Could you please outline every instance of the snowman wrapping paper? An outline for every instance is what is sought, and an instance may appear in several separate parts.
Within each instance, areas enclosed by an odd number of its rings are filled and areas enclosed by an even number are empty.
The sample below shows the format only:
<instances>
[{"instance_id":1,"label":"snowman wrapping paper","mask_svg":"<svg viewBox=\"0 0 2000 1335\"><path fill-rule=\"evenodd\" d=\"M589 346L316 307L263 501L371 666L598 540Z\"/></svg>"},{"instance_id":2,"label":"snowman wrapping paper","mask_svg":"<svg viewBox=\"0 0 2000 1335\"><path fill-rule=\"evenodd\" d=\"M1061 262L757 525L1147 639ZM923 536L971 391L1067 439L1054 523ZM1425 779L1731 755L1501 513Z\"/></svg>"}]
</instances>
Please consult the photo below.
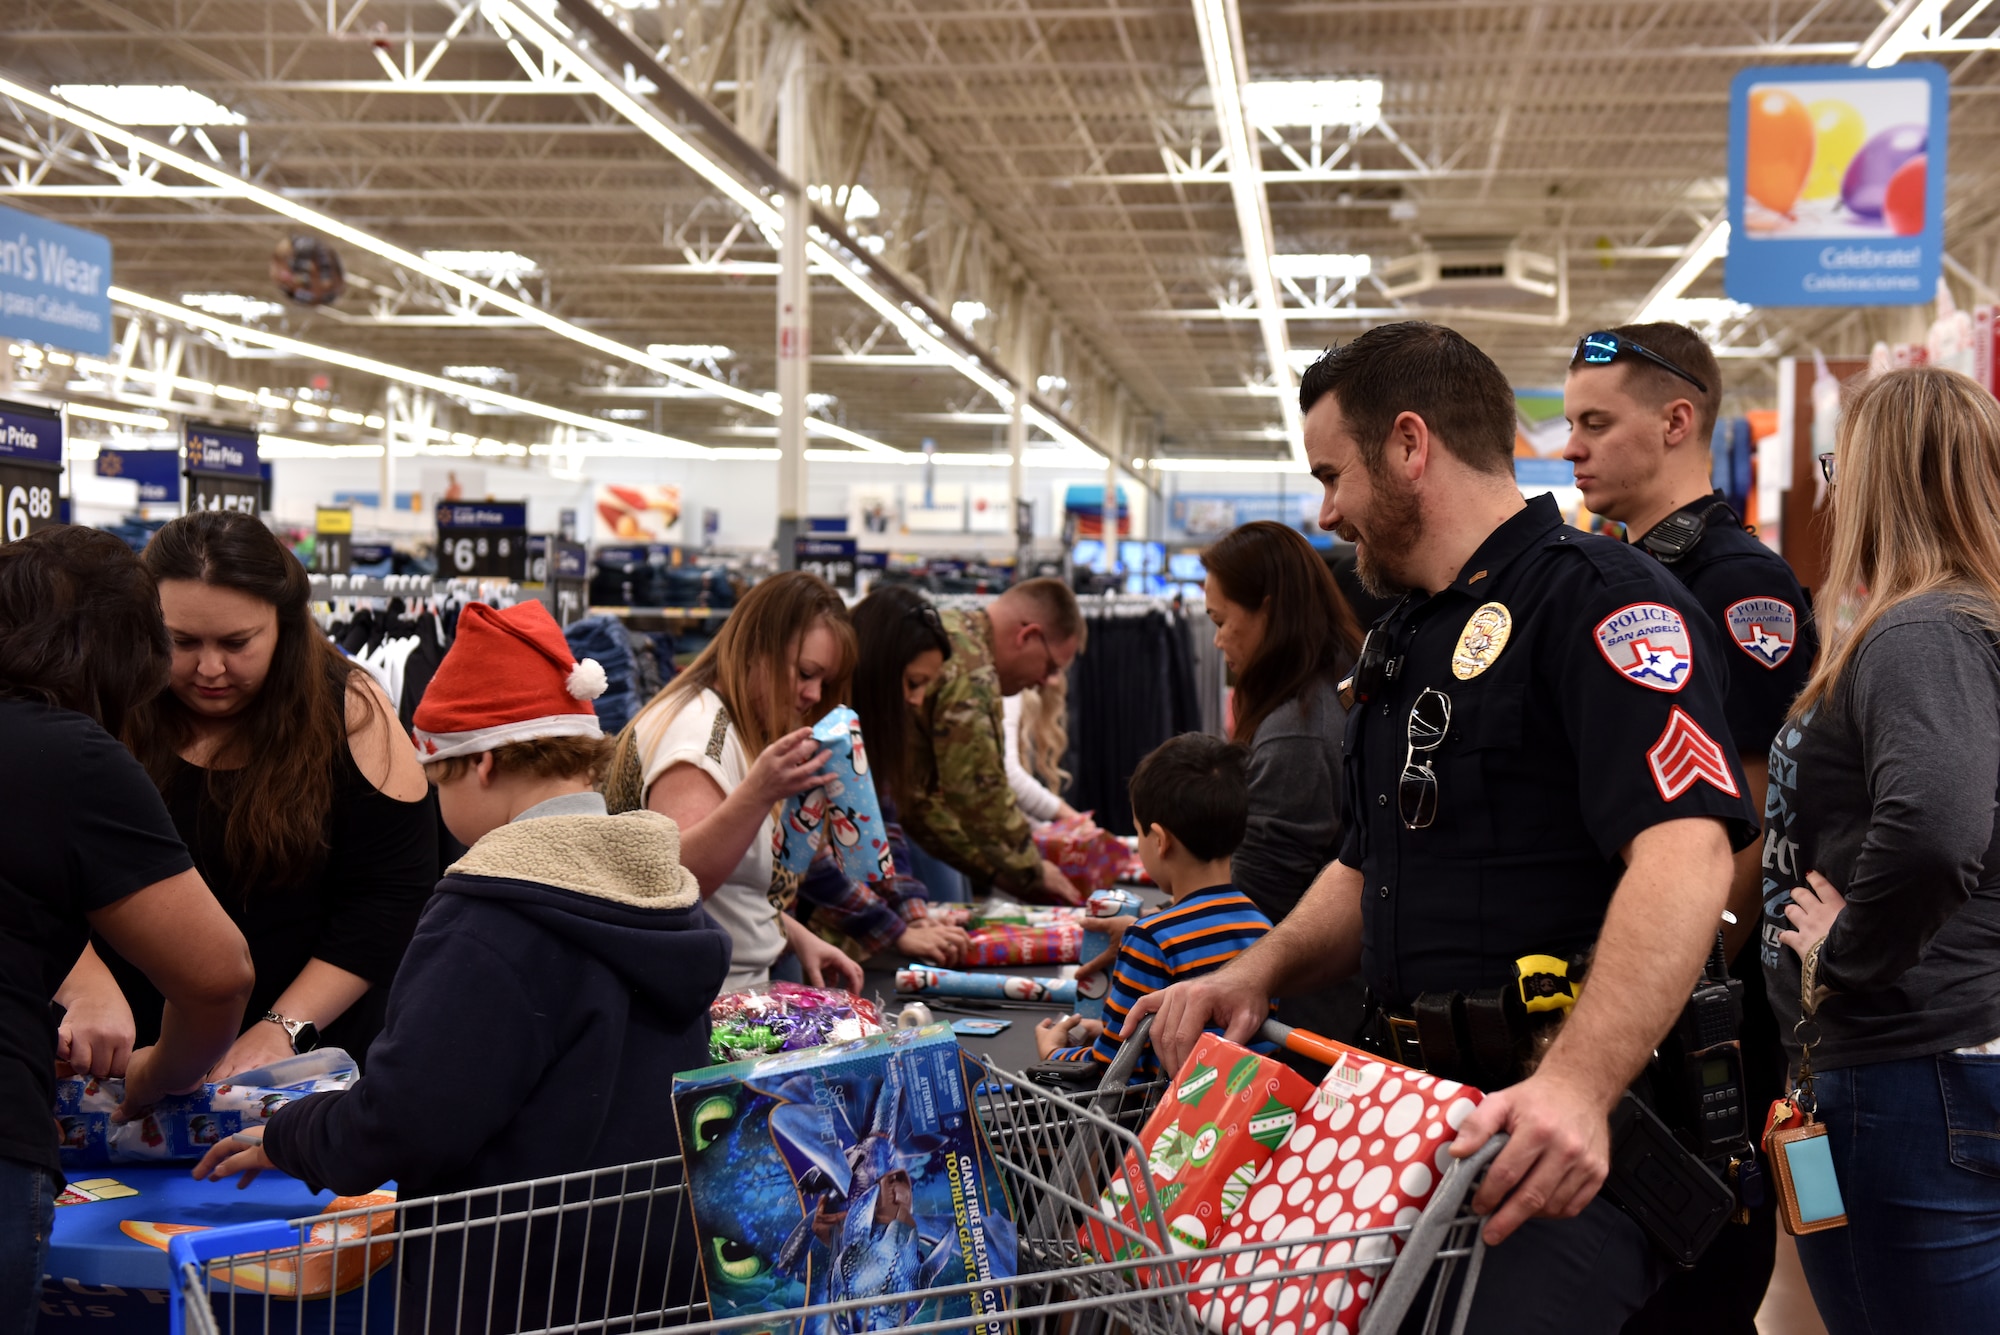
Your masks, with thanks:
<instances>
[{"instance_id":1,"label":"snowman wrapping paper","mask_svg":"<svg viewBox=\"0 0 2000 1335\"><path fill-rule=\"evenodd\" d=\"M802 879L822 844L831 848L844 877L852 884L876 884L893 880L895 870L885 823L869 768L858 716L851 708L839 705L812 728L813 738L830 753L825 768L834 776L828 783L786 800L779 814L774 835L774 862L780 872Z\"/></svg>"},{"instance_id":2,"label":"snowman wrapping paper","mask_svg":"<svg viewBox=\"0 0 2000 1335\"><path fill-rule=\"evenodd\" d=\"M1369 1301L1450 1163L1449 1146L1484 1094L1474 1089L1357 1053L1342 1058L1305 1104L1288 1138L1262 1168L1213 1245L1214 1249L1248 1248L1194 1267L1191 1301L1208 1329L1230 1335L1354 1335ZM1391 1228L1401 1231L1315 1244L1287 1240ZM1350 1259L1366 1269L1328 1270Z\"/></svg>"}]
</instances>

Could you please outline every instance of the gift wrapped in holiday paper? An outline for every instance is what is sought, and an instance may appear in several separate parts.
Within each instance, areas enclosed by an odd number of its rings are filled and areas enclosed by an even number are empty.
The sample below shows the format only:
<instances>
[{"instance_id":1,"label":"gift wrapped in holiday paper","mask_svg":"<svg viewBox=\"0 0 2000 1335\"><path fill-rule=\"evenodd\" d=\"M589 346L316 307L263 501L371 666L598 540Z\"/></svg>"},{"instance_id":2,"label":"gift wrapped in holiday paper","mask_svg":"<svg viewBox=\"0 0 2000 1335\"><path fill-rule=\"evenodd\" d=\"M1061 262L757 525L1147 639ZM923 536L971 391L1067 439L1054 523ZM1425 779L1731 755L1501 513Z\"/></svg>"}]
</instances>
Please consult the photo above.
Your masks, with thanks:
<instances>
[{"instance_id":1,"label":"gift wrapped in holiday paper","mask_svg":"<svg viewBox=\"0 0 2000 1335\"><path fill-rule=\"evenodd\" d=\"M869 768L858 716L845 705L832 710L812 728L813 737L829 754L825 767L834 777L826 784L788 799L780 811L774 838L775 865L780 872L803 878L820 846L830 846L847 881L869 885L894 879L895 869L886 826Z\"/></svg>"},{"instance_id":2,"label":"gift wrapped in holiday paper","mask_svg":"<svg viewBox=\"0 0 2000 1335\"><path fill-rule=\"evenodd\" d=\"M1080 907L1028 905L996 895L976 901L964 910L966 917L961 924L969 929L997 925L1020 926L1045 926L1071 922L1081 922L1085 911Z\"/></svg>"},{"instance_id":3,"label":"gift wrapped in holiday paper","mask_svg":"<svg viewBox=\"0 0 2000 1335\"><path fill-rule=\"evenodd\" d=\"M971 1320L982 1335L999 1335L1005 1298L998 1284L1017 1274L1017 1242L1012 1208L972 1099L981 1070L961 1048L947 1025L934 1024L826 1047L685 1073L675 1078L673 1098L682 1140L697 1250L716 1320L830 1303L859 1302L836 1318L786 1318L746 1329L805 1335Z\"/></svg>"},{"instance_id":4,"label":"gift wrapped in holiday paper","mask_svg":"<svg viewBox=\"0 0 2000 1335\"><path fill-rule=\"evenodd\" d=\"M1402 1235L1380 1234L1319 1244L1289 1243L1292 1239L1413 1225L1451 1162L1448 1150L1459 1128L1484 1096L1481 1092L1351 1050L1332 1070L1304 1106L1288 1139L1263 1167L1213 1243L1219 1250L1263 1242L1272 1245L1204 1263L1190 1278L1206 1286L1189 1297L1209 1329L1229 1335L1272 1335L1280 1329L1359 1330L1362 1314L1403 1242ZM1352 1259L1353 1269L1326 1269Z\"/></svg>"},{"instance_id":5,"label":"gift wrapped in holiday paper","mask_svg":"<svg viewBox=\"0 0 2000 1335\"><path fill-rule=\"evenodd\" d=\"M1298 1112L1314 1094L1311 1083L1281 1064L1212 1034L1204 1034L1139 1134L1154 1195L1151 1202L1144 1201L1144 1180L1136 1155L1127 1155L1124 1169L1105 1190L1098 1209L1165 1250L1190 1253L1214 1245L1224 1223L1243 1202L1250 1185L1291 1132ZM1089 1251L1109 1261L1143 1255L1146 1249L1139 1238L1092 1221L1079 1231L1079 1240Z\"/></svg>"},{"instance_id":6,"label":"gift wrapped in holiday paper","mask_svg":"<svg viewBox=\"0 0 2000 1335\"><path fill-rule=\"evenodd\" d=\"M124 1100L124 1079L72 1075L57 1080L54 1114L59 1129L61 1165L66 1172L115 1164L158 1163L199 1159L213 1145L247 1127L263 1125L278 1107L311 1093L347 1088L359 1074L352 1058L340 1049L321 1049L240 1074L228 1083L206 1085L195 1094L165 1097L141 1118L115 1125L111 1116Z\"/></svg>"},{"instance_id":7,"label":"gift wrapped in holiday paper","mask_svg":"<svg viewBox=\"0 0 2000 1335\"><path fill-rule=\"evenodd\" d=\"M941 997L1006 1001L1043 1002L1063 1006L1074 1006L1076 998L1076 984L1073 979L1035 978L994 974L979 974L925 966L911 966L896 971L896 986L899 993Z\"/></svg>"},{"instance_id":8,"label":"gift wrapped in holiday paper","mask_svg":"<svg viewBox=\"0 0 2000 1335\"><path fill-rule=\"evenodd\" d=\"M1091 962L1113 947L1113 934L1107 924L1113 919L1134 919L1142 912L1143 904L1139 894L1129 889L1114 887L1093 891L1087 899L1079 962ZM1086 977L1078 978L1079 1013L1088 1019L1101 1020L1115 966L1108 964Z\"/></svg>"},{"instance_id":9,"label":"gift wrapped in holiday paper","mask_svg":"<svg viewBox=\"0 0 2000 1335\"><path fill-rule=\"evenodd\" d=\"M1021 926L993 924L969 930L970 945L963 962L970 967L1005 965L1045 964L1074 964L1079 962L1084 929L1079 922L1067 921L1047 925Z\"/></svg>"},{"instance_id":10,"label":"gift wrapped in holiday paper","mask_svg":"<svg viewBox=\"0 0 2000 1335\"><path fill-rule=\"evenodd\" d=\"M1115 835L1095 827L1087 812L1034 828L1033 838L1043 858L1057 866L1075 887L1086 892L1109 887L1116 883L1131 855L1131 850Z\"/></svg>"}]
</instances>

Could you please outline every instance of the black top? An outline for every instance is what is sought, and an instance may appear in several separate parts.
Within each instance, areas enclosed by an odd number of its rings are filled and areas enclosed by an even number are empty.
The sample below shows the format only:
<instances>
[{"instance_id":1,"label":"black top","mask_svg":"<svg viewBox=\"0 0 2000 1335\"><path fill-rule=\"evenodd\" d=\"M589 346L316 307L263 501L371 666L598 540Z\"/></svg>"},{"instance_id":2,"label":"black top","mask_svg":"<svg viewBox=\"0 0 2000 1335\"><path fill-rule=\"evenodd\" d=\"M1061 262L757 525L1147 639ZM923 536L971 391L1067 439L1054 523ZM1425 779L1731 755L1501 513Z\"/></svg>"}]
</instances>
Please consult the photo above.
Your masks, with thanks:
<instances>
[{"instance_id":1,"label":"black top","mask_svg":"<svg viewBox=\"0 0 2000 1335\"><path fill-rule=\"evenodd\" d=\"M1818 870L1847 900L1822 950L1819 981L1835 990L1817 1011L1822 1036L1813 1063L1823 1069L1931 1055L2000 1038L2000 784L2000 660L1993 633L1955 607L1952 594L1921 595L1889 610L1872 626L1831 693L1772 746L1761 942L1767 987L1789 1050L1800 1009L1800 959L1777 939L1792 889Z\"/></svg>"},{"instance_id":2,"label":"black top","mask_svg":"<svg viewBox=\"0 0 2000 1335\"><path fill-rule=\"evenodd\" d=\"M1397 667L1393 679L1350 711L1345 758L1344 862L1363 871L1363 975L1380 998L1401 1007L1428 990L1473 990L1509 982L1513 960L1528 953L1574 956L1595 941L1622 869L1621 850L1640 832L1671 819L1708 816L1727 822L1733 846L1748 846L1758 829L1738 761L1726 744L1719 640L1682 586L1649 557L1614 539L1584 534L1563 524L1553 499L1543 495L1498 527L1473 555L1452 585L1432 597L1413 592L1380 624ZM1426 687L1451 698L1450 729L1430 758L1437 780L1436 817L1426 829L1406 829L1398 803L1412 710ZM1499 651L1467 634L1499 622L1502 608L1509 628Z\"/></svg>"},{"instance_id":3,"label":"black top","mask_svg":"<svg viewBox=\"0 0 2000 1335\"><path fill-rule=\"evenodd\" d=\"M1788 562L1746 530L1718 492L1685 505L1678 513L1706 516L1707 525L1695 547L1666 567L1685 584L1724 640L1728 668L1727 719L1737 755L1761 757L1767 753L1792 703L1808 679L1820 644L1809 604Z\"/></svg>"},{"instance_id":4,"label":"black top","mask_svg":"<svg viewBox=\"0 0 2000 1335\"><path fill-rule=\"evenodd\" d=\"M202 876L247 939L256 976L243 1027L258 1023L314 957L368 979L374 986L339 1019L321 1029L321 1046L342 1047L361 1060L382 1023L387 990L438 876L438 822L434 792L415 802L401 802L379 791L358 769L346 744L339 746L327 850L301 875L285 886L252 883L231 864L225 848L226 821L237 774L178 762L165 792L168 809ZM97 945L133 1008L139 1046L157 1039L163 1000L142 975L98 940Z\"/></svg>"},{"instance_id":5,"label":"black top","mask_svg":"<svg viewBox=\"0 0 2000 1335\"><path fill-rule=\"evenodd\" d=\"M1323 680L1312 685L1304 695L1285 702L1261 720L1252 741L1247 768L1248 810L1245 837L1232 856L1233 882L1273 922L1281 921L1303 896L1308 886L1337 854L1341 843L1341 748L1346 719L1334 684Z\"/></svg>"},{"instance_id":6,"label":"black top","mask_svg":"<svg viewBox=\"0 0 2000 1335\"><path fill-rule=\"evenodd\" d=\"M31 1164L61 1176L53 1116L55 1039L50 999L79 957L89 932L85 914L186 871L192 864L154 787L134 758L93 720L79 713L0 698L0 890L0 1157Z\"/></svg>"}]
</instances>

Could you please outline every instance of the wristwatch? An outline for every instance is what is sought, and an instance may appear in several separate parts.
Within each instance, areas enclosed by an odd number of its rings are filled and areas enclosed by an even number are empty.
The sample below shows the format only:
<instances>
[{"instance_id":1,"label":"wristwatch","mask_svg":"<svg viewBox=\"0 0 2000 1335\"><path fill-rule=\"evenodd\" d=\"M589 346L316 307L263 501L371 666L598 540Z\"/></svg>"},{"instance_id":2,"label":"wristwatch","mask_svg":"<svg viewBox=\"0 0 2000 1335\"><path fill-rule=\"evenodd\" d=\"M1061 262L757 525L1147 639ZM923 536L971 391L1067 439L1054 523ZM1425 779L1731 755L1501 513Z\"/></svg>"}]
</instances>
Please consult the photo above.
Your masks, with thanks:
<instances>
[{"instance_id":1,"label":"wristwatch","mask_svg":"<svg viewBox=\"0 0 2000 1335\"><path fill-rule=\"evenodd\" d=\"M309 1021L294 1020L272 1011L262 1016L262 1022L276 1024L287 1033L295 1054L310 1052L319 1046L320 1036L316 1025Z\"/></svg>"}]
</instances>

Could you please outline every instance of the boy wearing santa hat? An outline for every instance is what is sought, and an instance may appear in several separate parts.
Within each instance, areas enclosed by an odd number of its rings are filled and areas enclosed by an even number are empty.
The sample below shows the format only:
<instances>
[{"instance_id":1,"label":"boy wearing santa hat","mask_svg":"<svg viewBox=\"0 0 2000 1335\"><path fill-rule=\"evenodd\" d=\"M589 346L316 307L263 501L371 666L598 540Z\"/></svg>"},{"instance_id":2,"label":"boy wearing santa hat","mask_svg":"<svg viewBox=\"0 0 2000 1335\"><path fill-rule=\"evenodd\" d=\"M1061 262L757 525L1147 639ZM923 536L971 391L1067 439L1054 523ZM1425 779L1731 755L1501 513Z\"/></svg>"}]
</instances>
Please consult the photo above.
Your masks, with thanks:
<instances>
[{"instance_id":1,"label":"boy wearing santa hat","mask_svg":"<svg viewBox=\"0 0 2000 1335\"><path fill-rule=\"evenodd\" d=\"M539 602L499 610L471 603L414 717L414 738L450 832L470 849L437 886L392 985L384 1028L370 1049L366 1074L347 1090L309 1096L278 1109L267 1124L215 1145L194 1172L209 1180L275 1168L318 1188L359 1195L394 1179L404 1200L679 1155L670 1095L674 1072L708 1066L708 1009L727 975L731 940L703 911L694 877L678 863L679 831L669 818L644 810L611 816L594 786L611 751L589 702L606 688L605 674L594 660L575 661L558 626ZM547 1304L604 1304L606 1285L552 1284L588 1230L581 1217L543 1231L536 1258L493 1253L493 1228L470 1230L431 1257L404 1249L402 1301L464 1306L444 1317L449 1328L596 1319L580 1311L549 1316ZM560 1259L550 1251L557 1232L568 1239Z\"/></svg>"}]
</instances>

